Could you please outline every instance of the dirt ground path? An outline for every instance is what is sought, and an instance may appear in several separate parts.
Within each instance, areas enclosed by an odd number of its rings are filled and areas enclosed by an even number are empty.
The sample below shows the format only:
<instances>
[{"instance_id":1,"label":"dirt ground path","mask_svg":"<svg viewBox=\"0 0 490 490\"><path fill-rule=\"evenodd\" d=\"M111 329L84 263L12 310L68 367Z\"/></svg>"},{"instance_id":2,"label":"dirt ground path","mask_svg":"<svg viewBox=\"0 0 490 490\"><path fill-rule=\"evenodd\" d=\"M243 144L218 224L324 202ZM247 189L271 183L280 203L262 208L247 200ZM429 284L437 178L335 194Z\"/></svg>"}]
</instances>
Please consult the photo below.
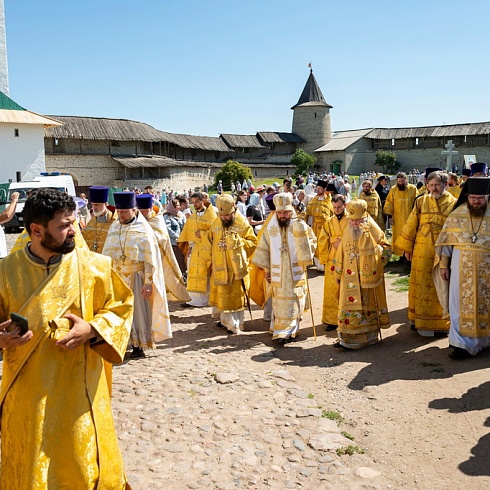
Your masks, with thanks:
<instances>
[{"instance_id":1,"label":"dirt ground path","mask_svg":"<svg viewBox=\"0 0 490 490\"><path fill-rule=\"evenodd\" d=\"M135 373L142 368L147 372L160 372L152 362L165 358L166 379L171 381L172 396L179 396L178 411L166 410L160 429L162 434L177 430L177 439L191 447L202 443L202 429L192 435L193 422L185 419L185 414L204 423L220 420L210 431L219 449L204 465L195 466L180 453L165 449L153 455L170 478L155 477L153 469L146 470L134 450L135 446L121 424L124 454L129 474L141 482L142 488L401 488L439 489L461 487L483 490L490 487L490 410L489 353L461 362L448 359L448 338L428 340L411 331L406 321L407 293L395 293L392 283L402 271L394 269L387 280L388 301L392 326L383 332L383 342L358 351L334 350L335 333L326 333L320 323L324 276L311 269L310 278L317 335L314 341L310 314L303 317L300 341L278 348L273 346L260 310L254 307L254 322L246 321L246 335L228 336L215 327L208 308L188 310L172 304L172 319L175 330L174 338L141 362L131 361L115 370L116 391ZM285 387L291 392L295 387L307 395L309 406L340 413L343 419L340 429L354 438L352 444L365 450L364 455L338 456L335 451L317 452L316 456L302 452L299 462L287 441L290 436L278 426L286 419L280 408L291 405L289 400L278 393L272 396L255 386L253 375L263 382L278 370L285 370L293 377ZM245 420L265 431L270 420L253 416L266 406L275 415L278 438L269 443L270 459L249 460L251 468L236 461L230 465L218 463L233 424ZM314 429L295 414L301 425L291 437L297 437L310 449ZM217 374L236 374L233 384L216 384ZM127 407L121 406L116 392L114 408L120 424ZM302 463L309 458L316 461L307 461L314 473L302 472ZM332 454L336 466L321 464L329 459L325 454ZM139 407L149 400L140 399ZM207 404L211 396L215 406ZM174 433L166 442L174 441Z\"/></svg>"}]
</instances>

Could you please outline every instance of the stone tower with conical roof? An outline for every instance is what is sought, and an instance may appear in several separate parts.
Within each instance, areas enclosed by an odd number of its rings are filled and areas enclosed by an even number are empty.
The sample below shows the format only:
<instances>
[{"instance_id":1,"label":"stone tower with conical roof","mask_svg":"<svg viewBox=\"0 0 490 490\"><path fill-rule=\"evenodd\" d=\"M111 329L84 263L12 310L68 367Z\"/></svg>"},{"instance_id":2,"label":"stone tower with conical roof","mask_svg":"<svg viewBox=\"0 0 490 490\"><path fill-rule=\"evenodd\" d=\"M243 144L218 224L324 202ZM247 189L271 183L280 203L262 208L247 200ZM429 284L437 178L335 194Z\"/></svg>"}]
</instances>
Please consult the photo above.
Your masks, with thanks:
<instances>
[{"instance_id":1,"label":"stone tower with conical roof","mask_svg":"<svg viewBox=\"0 0 490 490\"><path fill-rule=\"evenodd\" d=\"M5 21L4 4L4 0L0 0L0 91L9 96L8 72L7 57L6 38Z\"/></svg>"},{"instance_id":2,"label":"stone tower with conical roof","mask_svg":"<svg viewBox=\"0 0 490 490\"><path fill-rule=\"evenodd\" d=\"M310 74L302 93L297 103L292 107L293 113L292 132L297 134L307 141L300 146L309 153L329 142L332 138L331 130L330 113L331 106L325 100L311 69Z\"/></svg>"}]
</instances>

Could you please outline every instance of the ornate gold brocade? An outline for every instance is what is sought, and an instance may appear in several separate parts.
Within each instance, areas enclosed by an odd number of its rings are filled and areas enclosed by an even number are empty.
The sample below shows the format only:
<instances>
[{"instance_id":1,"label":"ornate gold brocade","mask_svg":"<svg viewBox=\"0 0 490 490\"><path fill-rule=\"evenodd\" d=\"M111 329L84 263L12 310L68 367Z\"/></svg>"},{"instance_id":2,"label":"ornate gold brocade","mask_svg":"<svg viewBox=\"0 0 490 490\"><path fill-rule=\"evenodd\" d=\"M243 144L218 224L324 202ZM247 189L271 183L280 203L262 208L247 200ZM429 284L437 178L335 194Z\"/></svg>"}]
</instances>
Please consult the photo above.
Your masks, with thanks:
<instances>
[{"instance_id":1,"label":"ornate gold brocade","mask_svg":"<svg viewBox=\"0 0 490 490\"><path fill-rule=\"evenodd\" d=\"M132 294L112 268L107 257L77 248L74 252L63 256L61 262L49 268L30 259L24 249L14 252L0 262L0 321L4 321L14 311L27 317L34 336L27 344L13 349L4 349L4 363L1 393L2 468L1 475L1 488L123 489L126 481L110 408L110 396L102 360L122 362L128 339L132 313ZM50 320L63 317L68 311L80 315L94 327L105 342L92 346L88 343L72 351L66 351L56 346L49 324Z\"/></svg>"}]
</instances>

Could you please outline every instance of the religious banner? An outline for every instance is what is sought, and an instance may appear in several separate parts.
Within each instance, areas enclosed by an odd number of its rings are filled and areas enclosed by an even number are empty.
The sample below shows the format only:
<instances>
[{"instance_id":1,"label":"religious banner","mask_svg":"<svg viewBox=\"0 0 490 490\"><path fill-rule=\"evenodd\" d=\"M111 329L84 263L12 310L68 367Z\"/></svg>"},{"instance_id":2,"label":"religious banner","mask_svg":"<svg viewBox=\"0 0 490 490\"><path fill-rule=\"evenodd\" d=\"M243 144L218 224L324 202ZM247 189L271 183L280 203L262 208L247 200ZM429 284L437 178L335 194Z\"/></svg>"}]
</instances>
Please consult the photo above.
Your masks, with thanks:
<instances>
[{"instance_id":1,"label":"religious banner","mask_svg":"<svg viewBox=\"0 0 490 490\"><path fill-rule=\"evenodd\" d=\"M475 155L464 155L464 168L465 168L469 169L471 165L477 161Z\"/></svg>"}]
</instances>

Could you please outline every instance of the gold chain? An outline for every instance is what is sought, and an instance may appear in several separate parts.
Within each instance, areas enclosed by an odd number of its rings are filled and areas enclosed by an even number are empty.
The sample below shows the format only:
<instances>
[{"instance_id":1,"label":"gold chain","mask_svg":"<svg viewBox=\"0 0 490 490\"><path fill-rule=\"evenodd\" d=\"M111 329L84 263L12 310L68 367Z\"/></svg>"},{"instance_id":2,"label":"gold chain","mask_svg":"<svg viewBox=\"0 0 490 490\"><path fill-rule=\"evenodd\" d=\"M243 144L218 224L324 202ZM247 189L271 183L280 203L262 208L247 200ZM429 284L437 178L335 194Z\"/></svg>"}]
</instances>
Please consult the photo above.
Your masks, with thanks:
<instances>
[{"instance_id":1,"label":"gold chain","mask_svg":"<svg viewBox=\"0 0 490 490\"><path fill-rule=\"evenodd\" d=\"M125 252L126 244L130 227L132 223L129 223L126 231L126 235L124 240L124 244L122 243L121 238L122 228L122 224L120 224L119 237L119 242L121 251L121 255L120 258L122 262L123 266L127 257L126 258Z\"/></svg>"}]
</instances>

